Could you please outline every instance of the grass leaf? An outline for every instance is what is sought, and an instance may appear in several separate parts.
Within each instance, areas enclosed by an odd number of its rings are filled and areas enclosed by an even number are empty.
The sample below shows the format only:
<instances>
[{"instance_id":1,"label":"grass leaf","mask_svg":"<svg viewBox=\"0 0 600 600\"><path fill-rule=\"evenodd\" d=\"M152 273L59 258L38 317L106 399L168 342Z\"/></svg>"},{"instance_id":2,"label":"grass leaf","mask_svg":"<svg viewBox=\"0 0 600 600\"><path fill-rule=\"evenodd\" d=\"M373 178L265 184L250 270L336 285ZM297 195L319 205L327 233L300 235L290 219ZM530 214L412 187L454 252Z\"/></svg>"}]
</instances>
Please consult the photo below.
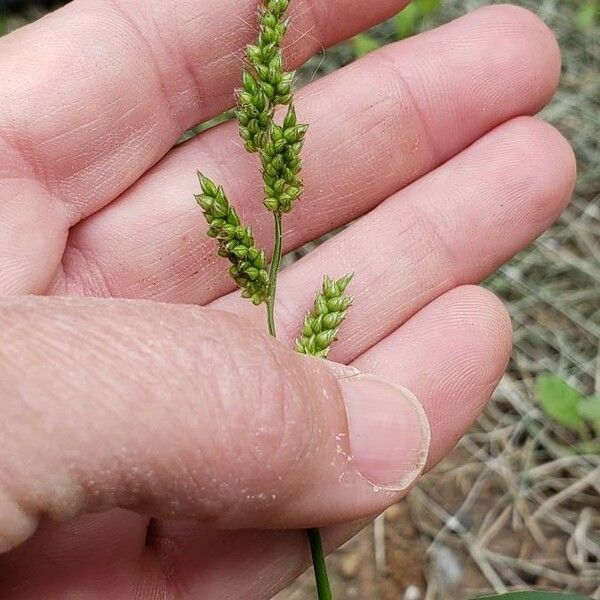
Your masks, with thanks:
<instances>
[{"instance_id":1,"label":"grass leaf","mask_svg":"<svg viewBox=\"0 0 600 600\"><path fill-rule=\"evenodd\" d=\"M584 420L590 423L596 432L600 435L600 396L592 396L582 400L578 407L579 416Z\"/></svg>"},{"instance_id":2,"label":"grass leaf","mask_svg":"<svg viewBox=\"0 0 600 600\"><path fill-rule=\"evenodd\" d=\"M573 430L580 430L583 424L583 420L579 412L579 406L583 399L582 395L560 377L548 374L538 376L536 384L537 398L544 412L558 423Z\"/></svg>"}]
</instances>

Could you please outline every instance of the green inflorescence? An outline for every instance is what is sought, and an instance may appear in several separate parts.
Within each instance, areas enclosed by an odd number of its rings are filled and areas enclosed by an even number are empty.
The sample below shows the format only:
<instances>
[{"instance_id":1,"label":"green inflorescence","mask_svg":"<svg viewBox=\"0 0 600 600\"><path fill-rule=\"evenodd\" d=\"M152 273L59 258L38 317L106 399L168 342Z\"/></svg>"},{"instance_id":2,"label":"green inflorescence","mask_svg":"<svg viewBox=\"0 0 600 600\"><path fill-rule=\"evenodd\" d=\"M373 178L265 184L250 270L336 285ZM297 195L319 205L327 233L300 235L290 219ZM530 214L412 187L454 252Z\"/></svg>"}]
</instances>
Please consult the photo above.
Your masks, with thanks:
<instances>
[{"instance_id":1,"label":"green inflorescence","mask_svg":"<svg viewBox=\"0 0 600 600\"><path fill-rule=\"evenodd\" d=\"M291 211L294 202L302 193L302 182L300 178L301 162L300 156L308 126L298 123L293 101L293 88L294 72L285 72L281 44L288 28L289 21L283 17L290 0L269 0L259 10L259 36L256 44L249 45L246 50L249 66L243 73L243 86L239 93L236 112L240 134L248 151L260 153L265 191L264 205L272 212L286 213ZM287 106L287 112L281 127L274 122L274 113L278 105Z\"/></svg>"},{"instance_id":2,"label":"green inflorescence","mask_svg":"<svg viewBox=\"0 0 600 600\"><path fill-rule=\"evenodd\" d=\"M290 105L282 126L273 125L270 129L267 142L260 152L262 167L263 178L265 185L265 198L264 203L267 209L273 212L289 213L292 209L294 201L298 199L302 192L303 185L299 176L302 165L300 155L308 126L297 123L296 113L294 107Z\"/></svg>"},{"instance_id":3,"label":"green inflorescence","mask_svg":"<svg viewBox=\"0 0 600 600\"><path fill-rule=\"evenodd\" d=\"M289 21L284 15L289 5L289 0L269 0L259 7L259 34L256 44L247 45L246 54L250 67L243 72L243 87L238 96L237 116L241 135L249 152L257 152L266 145L276 105L288 105L292 102L294 73L285 72L281 44L287 32Z\"/></svg>"},{"instance_id":4,"label":"green inflorescence","mask_svg":"<svg viewBox=\"0 0 600 600\"><path fill-rule=\"evenodd\" d=\"M218 187L208 178L199 172L198 175L203 193L195 196L198 203L204 211L204 215L209 225L207 235L218 240L219 244L219 255L229 259L232 264L229 270L231 276L242 290L242 296L250 299L255 305L264 302L267 296L269 276L265 266L265 253L256 246L251 230L242 224L234 208L229 202L222 187Z\"/></svg>"},{"instance_id":5,"label":"green inflorescence","mask_svg":"<svg viewBox=\"0 0 600 600\"><path fill-rule=\"evenodd\" d=\"M313 310L306 316L301 334L295 344L296 351L305 354L321 358L326 358L333 343L337 338L339 328L346 316L348 310L352 303L352 299L344 293L353 276L347 275L337 280L333 280L328 277L324 278L322 290L315 298Z\"/></svg>"}]
</instances>

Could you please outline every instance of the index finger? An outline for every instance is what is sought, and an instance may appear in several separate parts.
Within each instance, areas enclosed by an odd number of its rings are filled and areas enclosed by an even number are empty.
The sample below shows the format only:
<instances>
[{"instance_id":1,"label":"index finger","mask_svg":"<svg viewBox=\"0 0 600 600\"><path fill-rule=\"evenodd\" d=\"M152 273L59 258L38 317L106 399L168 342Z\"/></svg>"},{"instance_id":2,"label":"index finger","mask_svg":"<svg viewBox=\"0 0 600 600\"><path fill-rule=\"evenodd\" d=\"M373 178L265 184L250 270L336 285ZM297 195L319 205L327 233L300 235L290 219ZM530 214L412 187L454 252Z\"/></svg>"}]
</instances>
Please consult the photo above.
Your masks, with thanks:
<instances>
[{"instance_id":1,"label":"index finger","mask_svg":"<svg viewBox=\"0 0 600 600\"><path fill-rule=\"evenodd\" d=\"M186 0L167 4L158 0L75 0L72 4L0 40L0 79L3 83L0 95L0 139L6 143L4 160L10 174L36 180L65 206L70 225L94 212L121 193L171 148L184 130L219 113L233 104L233 91L240 81L244 46L255 37L257 0ZM407 4L407 0L333 0L325 3L314 0L293 0L288 11L293 21L285 43L289 67L296 67L317 51L384 19Z\"/></svg>"}]
</instances>

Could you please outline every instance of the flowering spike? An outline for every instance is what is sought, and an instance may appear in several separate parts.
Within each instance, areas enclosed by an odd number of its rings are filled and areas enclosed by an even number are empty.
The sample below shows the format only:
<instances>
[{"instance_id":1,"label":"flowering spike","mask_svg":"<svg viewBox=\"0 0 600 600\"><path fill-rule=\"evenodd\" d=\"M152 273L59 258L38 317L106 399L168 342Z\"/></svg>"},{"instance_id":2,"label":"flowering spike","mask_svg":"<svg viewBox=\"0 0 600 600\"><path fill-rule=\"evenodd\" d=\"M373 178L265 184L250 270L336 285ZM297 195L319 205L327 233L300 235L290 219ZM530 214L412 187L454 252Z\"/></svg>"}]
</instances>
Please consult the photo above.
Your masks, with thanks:
<instances>
[{"instance_id":1,"label":"flowering spike","mask_svg":"<svg viewBox=\"0 0 600 600\"><path fill-rule=\"evenodd\" d=\"M228 258L232 264L229 273L241 289L243 297L249 298L255 304L260 304L267 299L268 275L266 269L264 252L256 247L251 230L242 224L236 211L230 204L222 187L216 185L208 178L198 171L202 194L196 195L196 200L204 212L205 218L209 224L208 235L218 240L219 244L218 254L223 257Z\"/></svg>"},{"instance_id":2,"label":"flowering spike","mask_svg":"<svg viewBox=\"0 0 600 600\"><path fill-rule=\"evenodd\" d=\"M297 352L321 358L326 358L333 343L337 338L339 328L346 316L348 310L352 303L352 298L344 294L345 291L353 276L349 274L337 280L333 280L328 277L324 278L321 292L316 296L313 309L305 318L301 333L295 343L295 348Z\"/></svg>"},{"instance_id":3,"label":"flowering spike","mask_svg":"<svg viewBox=\"0 0 600 600\"><path fill-rule=\"evenodd\" d=\"M300 177L301 163L300 154L308 127L298 123L293 101L293 73L285 72L281 45L289 24L284 15L289 6L289 0L263 0L258 12L259 32L257 43L247 46L246 53L250 66L243 72L243 83L237 99L237 116L240 134L247 152L260 152L265 188L264 206L270 211L276 213L290 213L295 201L302 195L302 184ZM288 109L281 127L274 123L274 115L277 105L287 105Z\"/></svg>"}]
</instances>

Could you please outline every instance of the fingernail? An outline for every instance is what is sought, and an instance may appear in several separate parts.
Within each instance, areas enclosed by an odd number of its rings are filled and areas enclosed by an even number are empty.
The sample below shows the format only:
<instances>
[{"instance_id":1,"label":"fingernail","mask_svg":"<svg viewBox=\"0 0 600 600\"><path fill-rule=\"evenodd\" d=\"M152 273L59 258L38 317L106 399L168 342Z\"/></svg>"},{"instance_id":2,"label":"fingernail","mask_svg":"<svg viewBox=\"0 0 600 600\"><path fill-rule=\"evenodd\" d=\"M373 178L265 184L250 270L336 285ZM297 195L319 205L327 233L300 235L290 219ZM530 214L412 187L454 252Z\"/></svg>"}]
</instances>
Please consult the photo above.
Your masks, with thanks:
<instances>
[{"instance_id":1,"label":"fingernail","mask_svg":"<svg viewBox=\"0 0 600 600\"><path fill-rule=\"evenodd\" d=\"M339 378L349 425L349 439L354 465L363 476L375 485L391 490L402 490L407 488L418 478L426 463L430 440L429 424L424 410L413 394L407 390L366 374L359 374L355 372Z\"/></svg>"}]
</instances>

